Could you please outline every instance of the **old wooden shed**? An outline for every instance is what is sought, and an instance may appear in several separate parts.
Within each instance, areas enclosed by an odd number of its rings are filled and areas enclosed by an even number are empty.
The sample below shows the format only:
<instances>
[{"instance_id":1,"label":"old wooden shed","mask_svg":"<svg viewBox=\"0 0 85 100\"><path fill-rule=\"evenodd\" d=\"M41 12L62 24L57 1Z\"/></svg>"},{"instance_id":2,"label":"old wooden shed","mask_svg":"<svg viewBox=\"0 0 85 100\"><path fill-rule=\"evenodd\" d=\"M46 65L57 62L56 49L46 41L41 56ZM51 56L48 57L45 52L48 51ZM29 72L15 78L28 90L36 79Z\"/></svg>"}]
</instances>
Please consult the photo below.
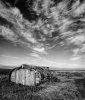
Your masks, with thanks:
<instances>
[{"instance_id":1,"label":"old wooden shed","mask_svg":"<svg viewBox=\"0 0 85 100\"><path fill-rule=\"evenodd\" d=\"M35 86L35 85L40 83L42 80L48 76L48 73L45 71L50 69L47 67L45 67L41 68L43 67L33 66L24 64L19 67L15 68L10 72L9 77L10 81L14 82L18 84L21 84L29 86Z\"/></svg>"}]
</instances>

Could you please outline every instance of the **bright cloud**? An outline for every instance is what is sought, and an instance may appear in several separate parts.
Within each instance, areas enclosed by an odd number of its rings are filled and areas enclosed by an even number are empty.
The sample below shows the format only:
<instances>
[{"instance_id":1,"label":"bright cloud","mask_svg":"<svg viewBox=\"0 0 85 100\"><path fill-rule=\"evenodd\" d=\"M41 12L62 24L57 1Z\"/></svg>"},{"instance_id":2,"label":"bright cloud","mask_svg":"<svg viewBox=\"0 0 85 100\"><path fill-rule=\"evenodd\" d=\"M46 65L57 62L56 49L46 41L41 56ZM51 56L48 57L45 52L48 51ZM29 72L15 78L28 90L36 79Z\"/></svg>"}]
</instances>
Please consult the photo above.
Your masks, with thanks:
<instances>
[{"instance_id":1,"label":"bright cloud","mask_svg":"<svg viewBox=\"0 0 85 100\"><path fill-rule=\"evenodd\" d=\"M31 53L30 56L37 58L40 58L38 59L42 58L38 55L40 54L35 53Z\"/></svg>"},{"instance_id":2,"label":"bright cloud","mask_svg":"<svg viewBox=\"0 0 85 100\"><path fill-rule=\"evenodd\" d=\"M73 57L69 59L72 61L77 61L81 59L80 57Z\"/></svg>"},{"instance_id":3,"label":"bright cloud","mask_svg":"<svg viewBox=\"0 0 85 100\"><path fill-rule=\"evenodd\" d=\"M35 51L37 51L43 53L45 52L45 48L38 48L36 47L32 49Z\"/></svg>"}]
</instances>

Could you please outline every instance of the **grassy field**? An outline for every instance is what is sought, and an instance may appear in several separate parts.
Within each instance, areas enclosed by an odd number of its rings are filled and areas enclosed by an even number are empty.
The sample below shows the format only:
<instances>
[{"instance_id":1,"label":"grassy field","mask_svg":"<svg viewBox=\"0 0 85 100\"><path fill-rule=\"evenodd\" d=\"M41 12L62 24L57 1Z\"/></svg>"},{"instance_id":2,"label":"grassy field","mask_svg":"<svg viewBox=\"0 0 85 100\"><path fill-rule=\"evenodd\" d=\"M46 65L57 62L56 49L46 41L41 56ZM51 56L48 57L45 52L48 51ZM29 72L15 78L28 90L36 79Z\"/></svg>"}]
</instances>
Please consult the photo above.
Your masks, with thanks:
<instances>
[{"instance_id":1,"label":"grassy field","mask_svg":"<svg viewBox=\"0 0 85 100\"><path fill-rule=\"evenodd\" d=\"M5 70L7 69L0 69L0 100L85 100L85 72L83 71L64 71L66 72L60 71L52 71L53 77L53 79L45 82L39 85L34 87L24 86L20 84L16 84L9 81L9 74L10 70L9 69ZM59 80L56 80L57 79Z\"/></svg>"}]
</instances>

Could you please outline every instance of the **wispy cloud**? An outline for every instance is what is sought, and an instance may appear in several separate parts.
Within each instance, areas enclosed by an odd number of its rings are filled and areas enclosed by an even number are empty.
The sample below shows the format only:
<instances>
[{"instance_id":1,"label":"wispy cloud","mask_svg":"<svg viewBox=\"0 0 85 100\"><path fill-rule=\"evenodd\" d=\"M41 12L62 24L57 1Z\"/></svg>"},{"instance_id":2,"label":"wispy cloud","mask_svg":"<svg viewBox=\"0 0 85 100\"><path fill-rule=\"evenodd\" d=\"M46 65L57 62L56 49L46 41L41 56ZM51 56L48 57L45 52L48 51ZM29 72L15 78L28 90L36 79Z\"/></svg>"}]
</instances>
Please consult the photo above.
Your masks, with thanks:
<instances>
[{"instance_id":1,"label":"wispy cloud","mask_svg":"<svg viewBox=\"0 0 85 100\"><path fill-rule=\"evenodd\" d=\"M0 55L2 57L9 58L16 59L20 59L18 57L6 55Z\"/></svg>"},{"instance_id":2,"label":"wispy cloud","mask_svg":"<svg viewBox=\"0 0 85 100\"><path fill-rule=\"evenodd\" d=\"M35 58L34 60L37 62L39 62L43 63L43 65L47 66L45 65L49 66L54 67L59 67L63 65L64 64L60 63L47 59L44 57L41 56L43 55L40 55L34 52L35 53L31 53L31 56Z\"/></svg>"},{"instance_id":3,"label":"wispy cloud","mask_svg":"<svg viewBox=\"0 0 85 100\"><path fill-rule=\"evenodd\" d=\"M7 8L6 7L4 3L0 1L0 19L1 17L4 21L3 20L3 25L0 24L0 35L1 35L6 39L12 41L12 42L17 44L17 43L21 45L23 45L23 44L28 47L32 49L32 46L34 46L34 44L37 45L39 44L36 39L37 38L33 37L33 32L34 28L33 30L32 25L34 24L25 19L24 18L21 13L19 9L15 7L10 7L9 9ZM38 49L37 51L39 51Z\"/></svg>"},{"instance_id":4,"label":"wispy cloud","mask_svg":"<svg viewBox=\"0 0 85 100\"><path fill-rule=\"evenodd\" d=\"M75 56L73 57L71 57L70 60L73 61L77 61L81 59L81 57Z\"/></svg>"},{"instance_id":5,"label":"wispy cloud","mask_svg":"<svg viewBox=\"0 0 85 100\"><path fill-rule=\"evenodd\" d=\"M59 41L61 46L67 45L65 46L76 45L76 48L80 48L79 51L80 52L85 52L85 23L81 22L81 24L77 24L77 20L79 16L80 18L82 14L82 16L85 14L83 14L85 10L85 3L80 4L80 2L79 0L75 1L71 7L70 8L69 6L70 10L68 8L68 4L71 2L67 0L63 0L60 2L55 6L50 6L54 3L50 0L44 0L43 2L39 1L33 3L32 9L36 11L36 15L41 14L41 12L44 12L43 15L44 16L46 17L44 21L44 18L38 18L37 21L30 21L24 18L22 14L18 8L16 7L11 7L10 5L9 10L5 5L5 4L0 1L0 19L1 17L4 21L5 19L5 24L3 21L3 25L0 25L0 35L1 35L8 40L9 40L17 44L17 43L25 46L32 49L32 51L34 51L42 54L46 54L46 50L54 48ZM38 8L41 6L37 6L41 3L42 8ZM80 20L79 18L80 21L85 19L83 16ZM50 14L49 12L50 10ZM1 19L0 21L1 23Z\"/></svg>"},{"instance_id":6,"label":"wispy cloud","mask_svg":"<svg viewBox=\"0 0 85 100\"><path fill-rule=\"evenodd\" d=\"M49 60L43 57L41 57L43 56L38 54L34 52L30 54L31 56L37 58L37 60L39 60L49 63L53 64L57 64L55 61Z\"/></svg>"},{"instance_id":7,"label":"wispy cloud","mask_svg":"<svg viewBox=\"0 0 85 100\"><path fill-rule=\"evenodd\" d=\"M45 53L45 48L44 47L38 48L39 47L34 47L33 50L41 53Z\"/></svg>"},{"instance_id":8,"label":"wispy cloud","mask_svg":"<svg viewBox=\"0 0 85 100\"><path fill-rule=\"evenodd\" d=\"M32 62L34 62L38 65L42 65L51 67L54 68L52 67L59 68L77 68L81 66L82 65L80 65L76 62L75 63L65 62L60 62L62 61L58 62L51 60L47 59L44 57L43 57L40 55L36 53L31 53L31 55L30 56L34 58L34 61ZM77 60L81 59L79 55L79 57L74 57L73 55L73 57L69 59L72 61L77 61Z\"/></svg>"},{"instance_id":9,"label":"wispy cloud","mask_svg":"<svg viewBox=\"0 0 85 100\"><path fill-rule=\"evenodd\" d=\"M31 53L30 56L37 58L40 58L38 59L42 58L38 55L40 54L35 53Z\"/></svg>"}]
</instances>

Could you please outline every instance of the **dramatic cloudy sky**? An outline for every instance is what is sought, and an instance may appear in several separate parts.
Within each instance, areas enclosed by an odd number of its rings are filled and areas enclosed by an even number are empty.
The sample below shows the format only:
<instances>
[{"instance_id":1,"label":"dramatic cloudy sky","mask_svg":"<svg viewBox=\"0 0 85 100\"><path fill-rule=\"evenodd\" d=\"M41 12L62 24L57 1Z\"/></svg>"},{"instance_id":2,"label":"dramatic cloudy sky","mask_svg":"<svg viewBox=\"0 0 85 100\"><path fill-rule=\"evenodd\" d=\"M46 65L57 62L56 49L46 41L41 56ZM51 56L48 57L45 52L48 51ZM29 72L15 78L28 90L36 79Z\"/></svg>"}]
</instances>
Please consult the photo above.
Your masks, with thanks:
<instances>
[{"instance_id":1,"label":"dramatic cloudy sky","mask_svg":"<svg viewBox=\"0 0 85 100\"><path fill-rule=\"evenodd\" d=\"M50 50L40 52L36 53L38 52L34 50L32 50L29 48L24 48L18 45L15 45L9 41L5 40L2 37L0 40L0 63L4 65L4 64L7 65L17 65L25 63L28 64L43 65L47 66L62 67L77 67L77 65L79 65L81 61L80 62L80 58L76 57L73 57L72 55L72 51L70 50L66 50L66 48L58 46L56 46Z\"/></svg>"},{"instance_id":2,"label":"dramatic cloudy sky","mask_svg":"<svg viewBox=\"0 0 85 100\"><path fill-rule=\"evenodd\" d=\"M85 54L84 56L85 50L85 18L84 20L85 14L85 5L84 1L80 2L79 0L70 0L68 3L67 0L56 0L56 3L55 0L21 0L23 1L17 0L2 0L2 2L0 2L0 64L5 65L13 65L30 64L43 66L47 66L59 68L84 68L85 62Z\"/></svg>"}]
</instances>

